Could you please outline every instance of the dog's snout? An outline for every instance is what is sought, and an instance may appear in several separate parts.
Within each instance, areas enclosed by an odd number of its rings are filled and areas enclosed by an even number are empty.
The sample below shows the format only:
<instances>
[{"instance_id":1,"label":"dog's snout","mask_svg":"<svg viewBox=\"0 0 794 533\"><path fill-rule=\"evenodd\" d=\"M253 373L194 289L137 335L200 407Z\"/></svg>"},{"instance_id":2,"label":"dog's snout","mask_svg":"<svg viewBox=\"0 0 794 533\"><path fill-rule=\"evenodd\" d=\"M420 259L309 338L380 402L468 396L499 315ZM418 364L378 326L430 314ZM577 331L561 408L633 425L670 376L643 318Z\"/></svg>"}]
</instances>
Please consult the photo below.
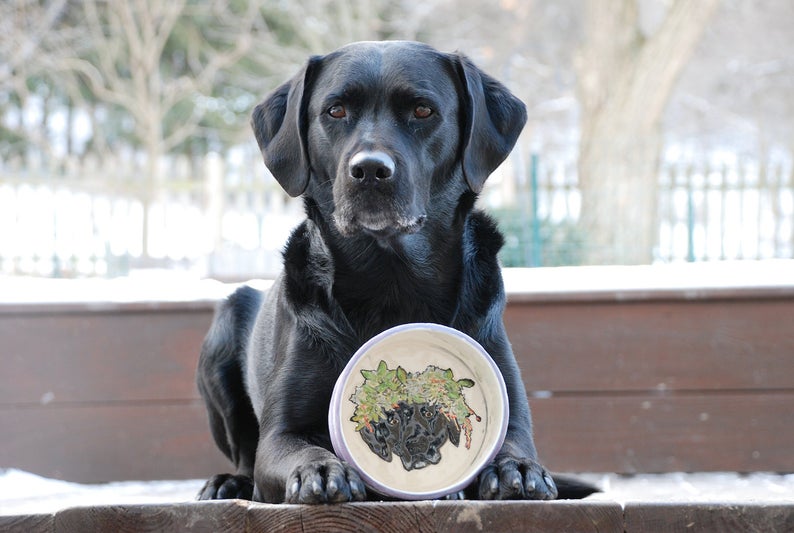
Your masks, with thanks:
<instances>
[{"instance_id":1,"label":"dog's snout","mask_svg":"<svg viewBox=\"0 0 794 533\"><path fill-rule=\"evenodd\" d=\"M351 159L349 165L349 174L354 180L361 181L381 181L389 179L393 176L395 169L395 164L393 159L386 153L377 151L362 151L354 155Z\"/></svg>"}]
</instances>

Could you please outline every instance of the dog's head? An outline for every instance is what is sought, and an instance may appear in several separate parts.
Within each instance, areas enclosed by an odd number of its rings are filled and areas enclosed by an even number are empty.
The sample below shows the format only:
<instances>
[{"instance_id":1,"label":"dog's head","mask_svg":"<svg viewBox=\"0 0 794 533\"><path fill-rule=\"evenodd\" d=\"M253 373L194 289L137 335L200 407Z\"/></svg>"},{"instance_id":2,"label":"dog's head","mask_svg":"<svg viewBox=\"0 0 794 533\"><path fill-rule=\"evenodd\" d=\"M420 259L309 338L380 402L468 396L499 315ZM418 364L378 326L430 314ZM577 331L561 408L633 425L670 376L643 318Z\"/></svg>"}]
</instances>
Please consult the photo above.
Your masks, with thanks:
<instances>
[{"instance_id":1,"label":"dog's head","mask_svg":"<svg viewBox=\"0 0 794 533\"><path fill-rule=\"evenodd\" d=\"M438 464L442 458L440 449L448 440L458 447L460 439L460 429L440 411L436 405L424 403L419 404L400 402L395 408L384 413L384 418L361 429L360 435L371 451L387 462L391 462L393 454L399 456L403 466L407 471L423 468L432 464Z\"/></svg>"},{"instance_id":2,"label":"dog's head","mask_svg":"<svg viewBox=\"0 0 794 533\"><path fill-rule=\"evenodd\" d=\"M254 109L252 125L267 167L290 196L310 195L344 236L363 231L380 237L417 232L431 214L427 208L452 207L430 202L433 197L444 196L452 205L466 189L479 193L487 177L509 154L526 120L525 106L501 84L483 72L461 54L445 54L423 44L410 42L368 42L351 44L323 57L312 57L296 76L272 92Z\"/></svg>"}]
</instances>

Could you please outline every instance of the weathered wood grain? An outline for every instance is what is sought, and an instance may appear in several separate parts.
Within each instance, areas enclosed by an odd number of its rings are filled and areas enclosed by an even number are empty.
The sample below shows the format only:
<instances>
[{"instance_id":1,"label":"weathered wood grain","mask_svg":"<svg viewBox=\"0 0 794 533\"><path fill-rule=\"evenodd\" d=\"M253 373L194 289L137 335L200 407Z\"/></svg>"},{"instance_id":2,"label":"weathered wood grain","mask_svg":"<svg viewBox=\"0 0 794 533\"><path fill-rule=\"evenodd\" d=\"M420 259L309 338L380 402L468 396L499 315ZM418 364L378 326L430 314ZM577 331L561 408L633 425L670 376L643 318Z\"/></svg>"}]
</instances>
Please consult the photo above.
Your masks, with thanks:
<instances>
[{"instance_id":1,"label":"weathered wood grain","mask_svg":"<svg viewBox=\"0 0 794 533\"><path fill-rule=\"evenodd\" d=\"M0 313L1 362L3 371L0 377L0 403L46 403L61 402L184 399L198 398L194 377L201 343L211 321L212 309L120 310L106 310L48 314L27 313L16 315Z\"/></svg>"},{"instance_id":2,"label":"weathered wood grain","mask_svg":"<svg viewBox=\"0 0 794 533\"><path fill-rule=\"evenodd\" d=\"M120 480L192 479L230 471L230 464L215 446L211 438L205 409L199 400L180 404L130 403L29 408L0 408L0 465L11 466L49 477L80 482L98 482Z\"/></svg>"},{"instance_id":3,"label":"weathered wood grain","mask_svg":"<svg viewBox=\"0 0 794 533\"><path fill-rule=\"evenodd\" d=\"M307 506L257 504L239 501L227 502L199 502L190 504L105 506L67 509L56 514L54 531L66 533L89 531L263 531L285 533L368 532L458 532L481 531L519 532L571 531L594 532L623 531L623 511L618 503L604 502L446 502L437 501L372 503Z\"/></svg>"},{"instance_id":4,"label":"weathered wood grain","mask_svg":"<svg viewBox=\"0 0 794 533\"><path fill-rule=\"evenodd\" d=\"M690 300L639 302L581 302L517 303L507 307L505 322L528 391L626 391L794 389L794 335L791 330L794 319L794 299L772 299L739 300Z\"/></svg>"},{"instance_id":5,"label":"weathered wood grain","mask_svg":"<svg viewBox=\"0 0 794 533\"><path fill-rule=\"evenodd\" d=\"M556 397L532 400L536 442L541 459L549 469L561 471L598 471L623 473L654 472L735 471L742 472L763 471L794 472L794 454L791 446L794 428L794 394L745 394L727 393L702 395L642 395L622 397L596 396Z\"/></svg>"},{"instance_id":6,"label":"weathered wood grain","mask_svg":"<svg viewBox=\"0 0 794 533\"><path fill-rule=\"evenodd\" d=\"M618 503L605 501L533 502L451 502L437 501L372 503L308 506L259 504L237 500L224 501L147 505L115 505L69 508L52 515L0 516L0 531L9 533L48 532L69 533L91 531L136 532L150 531L235 532L264 531L282 533L302 533L336 531L365 532L463 532L498 531L502 532L591 531L605 533L631 531L693 531L794 532L794 504L754 502L742 503L655 502L627 503L623 509Z\"/></svg>"},{"instance_id":7,"label":"weathered wood grain","mask_svg":"<svg viewBox=\"0 0 794 533\"><path fill-rule=\"evenodd\" d=\"M238 501L220 501L216 502L187 503L171 505L124 505L68 508L55 514L54 532L59 533L82 533L92 531L102 531L123 533L127 532L132 533L153 531L184 531L213 533L224 531L246 531L246 511L249 503Z\"/></svg>"},{"instance_id":8,"label":"weathered wood grain","mask_svg":"<svg viewBox=\"0 0 794 533\"><path fill-rule=\"evenodd\" d=\"M734 532L781 533L794 531L794 505L771 504L755 502L746 504L728 503L691 503L687 504L667 503L627 503L625 510L625 531L677 532L681 531L694 532Z\"/></svg>"},{"instance_id":9,"label":"weathered wood grain","mask_svg":"<svg viewBox=\"0 0 794 533\"><path fill-rule=\"evenodd\" d=\"M718 297L636 299L518 300L508 305L505 320L528 389L535 420L535 434L542 460L557 471L659 472L678 471L794 471L790 445L794 440L794 298L789 292L764 294L722 294ZM212 442L205 412L193 383L199 348L211 320L212 306L206 302L99 306L71 304L65 309L36 306L15 310L0 304L0 449L0 465L21 468L47 476L76 481L101 481L126 479L200 478L229 470L229 464Z\"/></svg>"},{"instance_id":10,"label":"weathered wood grain","mask_svg":"<svg viewBox=\"0 0 794 533\"><path fill-rule=\"evenodd\" d=\"M54 515L50 514L32 514L30 515L6 516L0 515L0 532L5 533L48 533L54 531Z\"/></svg>"}]
</instances>

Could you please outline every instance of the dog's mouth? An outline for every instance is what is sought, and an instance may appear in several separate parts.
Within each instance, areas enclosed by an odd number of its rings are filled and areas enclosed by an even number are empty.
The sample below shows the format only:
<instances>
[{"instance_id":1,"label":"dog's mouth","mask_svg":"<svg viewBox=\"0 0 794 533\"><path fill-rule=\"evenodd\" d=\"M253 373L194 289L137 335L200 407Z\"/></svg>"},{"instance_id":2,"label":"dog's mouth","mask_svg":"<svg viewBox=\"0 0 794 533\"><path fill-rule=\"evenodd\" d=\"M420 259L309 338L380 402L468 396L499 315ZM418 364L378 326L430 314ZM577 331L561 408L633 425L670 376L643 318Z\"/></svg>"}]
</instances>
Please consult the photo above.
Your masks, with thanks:
<instances>
[{"instance_id":1,"label":"dog's mouth","mask_svg":"<svg viewBox=\"0 0 794 533\"><path fill-rule=\"evenodd\" d=\"M362 231L379 239L386 239L397 236L417 233L425 223L427 218L425 214L414 216L388 216L382 213L368 213L364 212L346 216L342 213L334 213L334 220L339 231L346 236L351 236Z\"/></svg>"}]
</instances>

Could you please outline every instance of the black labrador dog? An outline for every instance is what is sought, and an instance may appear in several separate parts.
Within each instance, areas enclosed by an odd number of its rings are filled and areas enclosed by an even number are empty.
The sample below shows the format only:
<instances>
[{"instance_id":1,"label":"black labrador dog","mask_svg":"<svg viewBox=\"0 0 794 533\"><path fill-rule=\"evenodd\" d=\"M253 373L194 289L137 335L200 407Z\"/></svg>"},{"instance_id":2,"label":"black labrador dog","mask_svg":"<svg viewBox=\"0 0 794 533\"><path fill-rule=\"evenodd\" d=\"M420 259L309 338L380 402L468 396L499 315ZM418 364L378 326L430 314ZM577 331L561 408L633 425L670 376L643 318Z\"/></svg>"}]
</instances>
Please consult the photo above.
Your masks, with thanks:
<instances>
[{"instance_id":1,"label":"black labrador dog","mask_svg":"<svg viewBox=\"0 0 794 533\"><path fill-rule=\"evenodd\" d=\"M242 498L268 502L315 503L365 500L367 491L356 471L333 455L326 416L334 383L352 354L368 339L390 327L409 322L433 322L447 325L471 335L488 351L501 370L508 388L510 416L506 439L500 453L465 492L466 497L486 499L551 499L560 497L583 497L596 489L572 479L554 478L538 463L526 393L502 321L505 299L497 253L504 242L493 221L473 207L487 177L508 156L527 118L523 103L463 55L442 53L424 44L409 42L366 42L351 44L325 56L312 58L296 76L270 93L253 111L252 126L268 169L290 196L303 196L307 219L293 231L283 252L284 269L266 294L244 286L221 304L203 346L198 369L198 385L207 407L214 440L236 468L236 473L212 477L199 494L199 499Z\"/></svg>"}]
</instances>

